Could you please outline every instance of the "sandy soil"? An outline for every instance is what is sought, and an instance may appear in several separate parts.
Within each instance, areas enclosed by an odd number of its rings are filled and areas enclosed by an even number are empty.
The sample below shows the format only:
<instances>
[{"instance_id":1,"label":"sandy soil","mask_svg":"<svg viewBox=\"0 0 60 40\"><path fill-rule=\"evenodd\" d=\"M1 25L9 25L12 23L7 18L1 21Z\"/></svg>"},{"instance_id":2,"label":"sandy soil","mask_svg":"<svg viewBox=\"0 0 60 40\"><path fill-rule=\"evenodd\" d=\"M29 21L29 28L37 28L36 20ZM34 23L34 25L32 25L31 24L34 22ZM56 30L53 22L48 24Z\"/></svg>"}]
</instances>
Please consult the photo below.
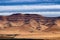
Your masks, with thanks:
<instances>
[{"instance_id":1,"label":"sandy soil","mask_svg":"<svg viewBox=\"0 0 60 40\"><path fill-rule=\"evenodd\" d=\"M54 38L55 39L55 38L60 38L60 31L58 31L54 29L54 30L51 31L33 31L33 32L30 32L31 31L25 30L24 28L23 29L21 27L8 27L8 28L2 29L0 30L0 34L19 34L17 36L15 36L15 38L32 38L32 39L38 39L39 38L39 39L53 39ZM53 28L50 28L53 29ZM54 31L55 30L55 31Z\"/></svg>"}]
</instances>

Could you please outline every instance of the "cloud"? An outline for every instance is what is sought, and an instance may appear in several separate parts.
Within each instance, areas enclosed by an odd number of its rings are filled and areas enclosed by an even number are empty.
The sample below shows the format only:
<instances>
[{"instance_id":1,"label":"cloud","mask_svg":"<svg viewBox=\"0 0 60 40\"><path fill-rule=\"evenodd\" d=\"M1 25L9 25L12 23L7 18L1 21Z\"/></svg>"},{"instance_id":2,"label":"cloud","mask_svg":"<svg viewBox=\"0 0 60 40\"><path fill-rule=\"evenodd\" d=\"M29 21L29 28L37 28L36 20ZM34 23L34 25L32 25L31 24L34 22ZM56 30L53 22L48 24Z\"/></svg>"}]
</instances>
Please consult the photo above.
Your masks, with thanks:
<instances>
[{"instance_id":1,"label":"cloud","mask_svg":"<svg viewBox=\"0 0 60 40\"><path fill-rule=\"evenodd\" d=\"M48 17L59 17L60 16L60 12L20 12L18 13L27 14L37 14L42 15ZM0 15L5 15L3 16L8 15L10 15L18 12L9 12L11 13L8 12L6 13L0 13Z\"/></svg>"},{"instance_id":2,"label":"cloud","mask_svg":"<svg viewBox=\"0 0 60 40\"><path fill-rule=\"evenodd\" d=\"M6 12L10 11L14 12L12 11L21 11L19 12L24 11L28 11L26 12L31 11L33 12L34 11L40 11L38 10L42 11L40 10L44 11L42 10L48 11L49 10L54 11L52 10L56 11L60 11L60 5L21 5L19 6L0 6L0 12L5 12L6 10ZM58 10L55 10L56 9Z\"/></svg>"}]
</instances>

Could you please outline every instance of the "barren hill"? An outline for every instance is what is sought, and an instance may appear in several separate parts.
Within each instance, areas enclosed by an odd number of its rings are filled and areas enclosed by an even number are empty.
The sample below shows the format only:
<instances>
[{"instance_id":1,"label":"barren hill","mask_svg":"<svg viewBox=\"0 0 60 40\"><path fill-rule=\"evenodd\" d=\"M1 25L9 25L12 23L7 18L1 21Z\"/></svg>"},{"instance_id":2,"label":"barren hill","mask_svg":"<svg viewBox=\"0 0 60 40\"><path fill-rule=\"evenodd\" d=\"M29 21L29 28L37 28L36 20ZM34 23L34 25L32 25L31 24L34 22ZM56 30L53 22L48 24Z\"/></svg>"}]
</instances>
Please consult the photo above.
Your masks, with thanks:
<instances>
[{"instance_id":1,"label":"barren hill","mask_svg":"<svg viewBox=\"0 0 60 40\"><path fill-rule=\"evenodd\" d=\"M13 27L13 26L22 26L22 25L27 25L27 24L30 24L32 27L35 26L34 28L38 29L38 30L42 30L41 28L43 28L44 27L45 28L45 27L50 29L51 27L53 27L54 25L59 25L60 24L60 17L45 17L41 15L38 15L38 14L21 14L21 13L18 13L18 14L13 14L9 16L0 16L0 30L2 27L7 27L7 26L9 27L9 26L12 26ZM56 23L59 23L59 24ZM44 26L46 26L44 27ZM33 25L33 26L32 25ZM40 29L39 29L40 28ZM45 30L45 29L44 29Z\"/></svg>"},{"instance_id":2,"label":"barren hill","mask_svg":"<svg viewBox=\"0 0 60 40\"><path fill-rule=\"evenodd\" d=\"M35 34L37 37L37 34L42 35L37 38L42 37L43 38L45 38L41 36L45 36L43 35L44 33L46 37L48 36L46 36L49 31L49 36L51 34L52 37L53 33L60 33L60 17L45 17L41 15L35 14L26 14L16 13L18 14L14 14L7 16L0 16L0 34L22 34L23 35L32 34L30 35ZM22 38L20 36L17 38ZM22 37L26 38L23 36L22 36ZM50 33L53 32L52 34ZM30 37L30 36L29 35L29 37ZM32 36L31 35L31 37L32 37ZM35 36L34 35L34 37L35 37Z\"/></svg>"}]
</instances>

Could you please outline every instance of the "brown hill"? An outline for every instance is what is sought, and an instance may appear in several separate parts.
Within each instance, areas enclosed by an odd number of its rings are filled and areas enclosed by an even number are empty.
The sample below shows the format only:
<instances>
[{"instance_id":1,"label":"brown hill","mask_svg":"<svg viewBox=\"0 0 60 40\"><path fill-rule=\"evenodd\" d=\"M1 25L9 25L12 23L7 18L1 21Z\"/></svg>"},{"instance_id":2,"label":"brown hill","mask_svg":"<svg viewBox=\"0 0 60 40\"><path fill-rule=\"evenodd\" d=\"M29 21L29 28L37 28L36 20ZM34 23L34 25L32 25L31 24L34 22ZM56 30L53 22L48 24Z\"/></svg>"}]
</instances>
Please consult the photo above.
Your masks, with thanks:
<instances>
[{"instance_id":1,"label":"brown hill","mask_svg":"<svg viewBox=\"0 0 60 40\"><path fill-rule=\"evenodd\" d=\"M60 28L60 24L59 26L60 22L59 18L55 17L57 18L47 17L45 17L41 15L35 14L26 14L16 13L18 14L13 14L9 16L0 16L0 29L3 29L7 27L20 27L25 28L24 24L25 25L31 25L27 27L28 31L30 28L31 28L35 30L44 30L49 29L56 25L58 25ZM28 28L29 28L29 29L28 29Z\"/></svg>"}]
</instances>

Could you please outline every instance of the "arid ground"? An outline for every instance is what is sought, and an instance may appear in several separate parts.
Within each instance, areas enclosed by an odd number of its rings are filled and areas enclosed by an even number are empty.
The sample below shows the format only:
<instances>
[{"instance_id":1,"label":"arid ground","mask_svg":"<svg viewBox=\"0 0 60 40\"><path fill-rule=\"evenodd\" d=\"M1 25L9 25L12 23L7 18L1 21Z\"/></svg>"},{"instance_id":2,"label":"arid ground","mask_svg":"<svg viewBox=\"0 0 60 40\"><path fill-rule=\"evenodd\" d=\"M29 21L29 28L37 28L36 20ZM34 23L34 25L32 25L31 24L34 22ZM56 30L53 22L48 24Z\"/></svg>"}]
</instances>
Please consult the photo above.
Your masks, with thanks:
<instances>
[{"instance_id":1,"label":"arid ground","mask_svg":"<svg viewBox=\"0 0 60 40\"><path fill-rule=\"evenodd\" d=\"M14 15L6 16L0 16L0 38L5 38L3 37L8 38L8 37L17 38L22 38L31 39L29 38L34 39L56 39L60 38L60 17L45 17L40 15L34 14L12 14Z\"/></svg>"}]
</instances>

